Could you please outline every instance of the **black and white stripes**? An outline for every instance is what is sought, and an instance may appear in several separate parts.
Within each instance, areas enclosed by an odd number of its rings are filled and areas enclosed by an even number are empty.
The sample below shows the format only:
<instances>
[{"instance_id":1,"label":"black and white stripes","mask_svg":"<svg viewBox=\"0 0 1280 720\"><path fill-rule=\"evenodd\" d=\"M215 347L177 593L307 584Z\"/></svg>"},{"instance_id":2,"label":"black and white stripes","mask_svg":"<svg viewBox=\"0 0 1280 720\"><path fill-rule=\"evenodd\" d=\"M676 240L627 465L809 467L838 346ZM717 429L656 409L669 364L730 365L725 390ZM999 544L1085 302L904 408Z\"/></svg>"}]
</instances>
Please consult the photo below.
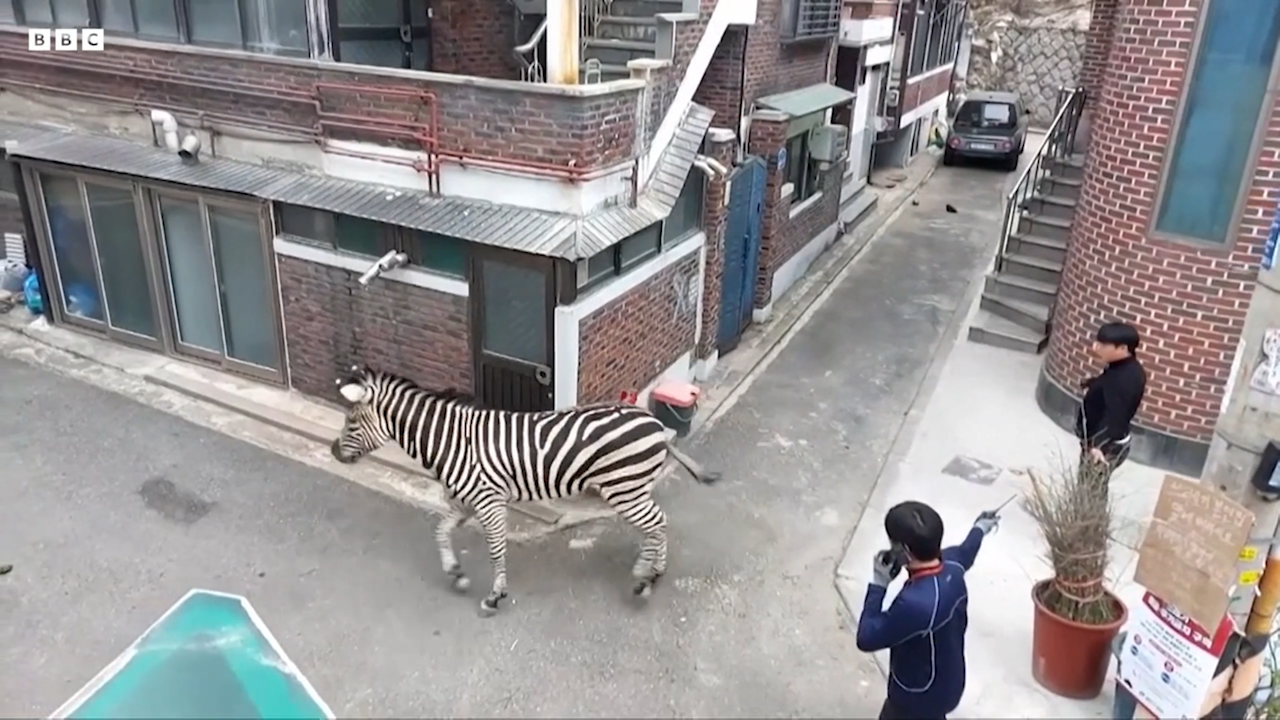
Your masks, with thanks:
<instances>
[{"instance_id":1,"label":"black and white stripes","mask_svg":"<svg viewBox=\"0 0 1280 720\"><path fill-rule=\"evenodd\" d=\"M485 534L494 574L492 591L480 602L483 615L496 612L499 601L507 596L505 567L508 502L551 500L594 491L643 534L642 548L633 570L636 594L646 596L667 567L666 516L652 498L653 488L670 452L666 428L645 409L625 404L603 404L553 412L521 413L481 409L466 395L426 390L401 377L367 368L353 368L351 377L339 380L340 393L352 404L342 431L331 447L334 457L349 464L393 440L438 477L450 499L450 507L436 530L442 568L454 578L454 588L464 592L470 586L452 547L451 531L474 514ZM701 482L715 481L679 453L670 453Z\"/></svg>"}]
</instances>

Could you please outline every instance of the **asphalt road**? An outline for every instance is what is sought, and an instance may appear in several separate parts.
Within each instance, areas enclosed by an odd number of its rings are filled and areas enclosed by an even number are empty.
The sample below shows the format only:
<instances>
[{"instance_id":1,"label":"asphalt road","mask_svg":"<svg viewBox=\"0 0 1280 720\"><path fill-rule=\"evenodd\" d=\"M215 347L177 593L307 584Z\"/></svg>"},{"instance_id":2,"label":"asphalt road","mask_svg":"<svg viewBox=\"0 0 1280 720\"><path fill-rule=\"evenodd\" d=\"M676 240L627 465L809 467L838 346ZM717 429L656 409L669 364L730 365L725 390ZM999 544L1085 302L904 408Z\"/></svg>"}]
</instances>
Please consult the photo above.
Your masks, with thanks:
<instances>
[{"instance_id":1,"label":"asphalt road","mask_svg":"<svg viewBox=\"0 0 1280 720\"><path fill-rule=\"evenodd\" d=\"M671 570L646 607L628 596L637 536L616 521L599 522L512 548L509 561L511 600L496 618L479 619L475 607L490 578L479 533L465 528L457 537L475 584L470 597L454 595L439 570L432 534L434 518L364 487L61 375L0 358L0 562L13 562L16 570L0 579L0 610L7 632L0 654L0 716L33 716L51 713L189 589L198 587L245 595L338 716L711 717L868 717L879 709L884 681L841 624L832 573L938 342L967 287L986 265L994 238L964 217L971 208L998 207L1000 173L964 168L942 170L890 231L870 246L828 299L729 412L691 446L692 452L725 474L722 484L705 488L681 477L659 493L671 519ZM962 208L958 216L942 212L944 201Z\"/></svg>"}]
</instances>

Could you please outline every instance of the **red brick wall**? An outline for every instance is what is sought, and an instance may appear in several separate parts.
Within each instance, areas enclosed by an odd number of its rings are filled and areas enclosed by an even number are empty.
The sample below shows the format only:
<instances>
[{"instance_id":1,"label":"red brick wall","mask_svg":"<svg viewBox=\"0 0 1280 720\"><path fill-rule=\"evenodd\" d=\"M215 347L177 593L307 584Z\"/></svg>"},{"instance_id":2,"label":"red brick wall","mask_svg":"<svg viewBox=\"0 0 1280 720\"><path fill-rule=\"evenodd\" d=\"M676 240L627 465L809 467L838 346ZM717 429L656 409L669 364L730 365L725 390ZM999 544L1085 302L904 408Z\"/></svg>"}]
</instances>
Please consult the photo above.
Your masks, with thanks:
<instances>
[{"instance_id":1,"label":"red brick wall","mask_svg":"<svg viewBox=\"0 0 1280 720\"><path fill-rule=\"evenodd\" d=\"M952 71L948 69L936 71L932 74L913 82L907 82L903 91L900 106L900 112L904 114L909 112L939 95L948 93L951 87Z\"/></svg>"},{"instance_id":2,"label":"red brick wall","mask_svg":"<svg viewBox=\"0 0 1280 720\"><path fill-rule=\"evenodd\" d=\"M786 183L787 169L778 167L777 154L786 144L787 121L767 122L755 118L751 124L750 154L766 157L768 165L759 267L756 284L755 307L764 308L776 299L772 297L773 279L777 269L786 262L815 237L838 220L841 187L845 162L836 163L818 178L823 196L795 217L789 217L793 202L791 197L780 198L782 188Z\"/></svg>"},{"instance_id":3,"label":"red brick wall","mask_svg":"<svg viewBox=\"0 0 1280 720\"><path fill-rule=\"evenodd\" d=\"M725 202L728 189L728 177L717 176L706 183L703 221L706 237L704 269L701 304L701 310L703 319L702 334L699 339L697 357L709 358L717 347L723 277L724 257L723 251L728 212ZM708 140L706 153L728 167L732 166L736 148L736 140L723 143L713 143ZM700 172L696 168L691 172Z\"/></svg>"},{"instance_id":4,"label":"red brick wall","mask_svg":"<svg viewBox=\"0 0 1280 720\"><path fill-rule=\"evenodd\" d=\"M812 41L784 44L780 42L778 16L782 0L759 0L757 23L748 29L732 28L725 34L695 96L695 101L717 110L716 125L737 129L740 115L738 108L743 104L745 112L750 113L754 101L759 97L829 81L828 62L835 46L834 41ZM747 40L744 54L742 35L747 32Z\"/></svg>"},{"instance_id":5,"label":"red brick wall","mask_svg":"<svg viewBox=\"0 0 1280 720\"><path fill-rule=\"evenodd\" d=\"M578 402L583 403L617 400L622 390L640 391L694 346L698 308L696 300L681 308L676 287L687 287L690 278L697 278L699 254L693 253L584 319L580 326Z\"/></svg>"},{"instance_id":6,"label":"red brick wall","mask_svg":"<svg viewBox=\"0 0 1280 720\"><path fill-rule=\"evenodd\" d=\"M1093 0L1089 27L1086 36L1086 43L1081 73L1081 84L1086 91L1086 104L1092 105L1097 102L1103 79L1115 23L1119 0Z\"/></svg>"},{"instance_id":7,"label":"red brick wall","mask_svg":"<svg viewBox=\"0 0 1280 720\"><path fill-rule=\"evenodd\" d=\"M425 73L404 77L368 68L205 51L177 46L127 46L118 41L99 53L28 53L25 36L0 29L0 86L29 90L34 86L51 93L109 101L125 107L157 107L194 115L198 111L213 121L265 129L286 129L310 135L317 121L313 96L315 82L352 84L361 88L360 96L324 91L326 109L368 117L423 123L432 108L416 100L378 93L380 89L419 90L435 94L434 109L440 115L437 135L440 148L472 157L584 170L613 165L631 158L634 146L636 90L590 97L561 96L535 91L532 86L516 84L502 89L439 81ZM384 136L362 130L353 137L373 142L388 142Z\"/></svg>"},{"instance_id":8,"label":"red brick wall","mask_svg":"<svg viewBox=\"0 0 1280 720\"><path fill-rule=\"evenodd\" d=\"M519 80L519 67L513 53L514 47L528 38L516 38L516 7L508 0L433 0L432 35L432 71L500 79Z\"/></svg>"},{"instance_id":9,"label":"red brick wall","mask_svg":"<svg viewBox=\"0 0 1280 720\"><path fill-rule=\"evenodd\" d=\"M278 254L278 269L292 387L305 393L337 400L334 378L355 363L366 362L379 368L402 374L427 387L471 390L473 360L470 346L467 299L392 281L374 283L361 289L351 272Z\"/></svg>"},{"instance_id":10,"label":"red brick wall","mask_svg":"<svg viewBox=\"0 0 1280 720\"><path fill-rule=\"evenodd\" d=\"M897 11L898 0L846 0L843 5L842 17L855 20L885 17L893 17Z\"/></svg>"},{"instance_id":11,"label":"red brick wall","mask_svg":"<svg viewBox=\"0 0 1280 720\"><path fill-rule=\"evenodd\" d=\"M1116 29L1102 81L1086 163L1084 186L1075 220L1045 366L1051 378L1072 391L1084 376L1097 371L1085 350L1098 323L1116 319L1135 323L1145 338L1141 354L1150 374L1148 394L1137 418L1142 425L1193 440L1210 440L1258 270L1261 249L1280 185L1280 106L1273 107L1257 172L1249 183L1246 215L1233 246L1209 249L1150 238L1148 233L1163 162L1169 145L1199 13L1200 0L1127 0L1125 12L1116 17Z\"/></svg>"},{"instance_id":12,"label":"red brick wall","mask_svg":"<svg viewBox=\"0 0 1280 720\"><path fill-rule=\"evenodd\" d=\"M742 75L746 30L740 27L730 27L722 38L695 94L694 101L715 111L714 125L738 131L742 109Z\"/></svg>"}]
</instances>

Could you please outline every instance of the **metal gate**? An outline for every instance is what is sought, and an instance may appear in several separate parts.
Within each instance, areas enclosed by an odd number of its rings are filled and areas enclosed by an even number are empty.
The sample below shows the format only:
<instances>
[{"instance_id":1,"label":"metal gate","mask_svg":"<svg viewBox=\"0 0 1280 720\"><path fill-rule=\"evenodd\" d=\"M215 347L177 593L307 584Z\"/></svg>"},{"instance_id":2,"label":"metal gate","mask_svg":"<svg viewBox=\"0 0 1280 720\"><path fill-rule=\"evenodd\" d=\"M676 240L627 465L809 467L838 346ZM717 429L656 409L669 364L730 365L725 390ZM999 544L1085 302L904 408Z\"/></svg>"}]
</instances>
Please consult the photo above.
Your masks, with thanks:
<instances>
[{"instance_id":1,"label":"metal gate","mask_svg":"<svg viewBox=\"0 0 1280 720\"><path fill-rule=\"evenodd\" d=\"M717 347L721 354L727 353L736 347L745 329L751 322L761 243L763 203L766 183L766 166L762 158L751 157L736 169L731 179L729 195L729 206L724 239L721 302Z\"/></svg>"}]
</instances>

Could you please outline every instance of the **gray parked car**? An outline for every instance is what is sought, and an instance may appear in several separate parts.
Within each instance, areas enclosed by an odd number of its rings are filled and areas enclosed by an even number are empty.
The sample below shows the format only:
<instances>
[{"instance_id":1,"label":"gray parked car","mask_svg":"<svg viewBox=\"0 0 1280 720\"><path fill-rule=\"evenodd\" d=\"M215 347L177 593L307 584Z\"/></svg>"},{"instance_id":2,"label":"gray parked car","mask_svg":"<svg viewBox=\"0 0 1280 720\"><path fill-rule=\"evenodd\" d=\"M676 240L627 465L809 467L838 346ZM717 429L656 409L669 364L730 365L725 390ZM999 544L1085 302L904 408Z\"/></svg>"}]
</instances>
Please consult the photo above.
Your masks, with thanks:
<instances>
[{"instance_id":1,"label":"gray parked car","mask_svg":"<svg viewBox=\"0 0 1280 720\"><path fill-rule=\"evenodd\" d=\"M1030 110L1024 107L1019 97L1013 93L981 91L969 94L956 111L949 130L943 157L944 165L953 165L959 160L969 158L999 159L1007 170L1015 170L1025 145Z\"/></svg>"}]
</instances>

